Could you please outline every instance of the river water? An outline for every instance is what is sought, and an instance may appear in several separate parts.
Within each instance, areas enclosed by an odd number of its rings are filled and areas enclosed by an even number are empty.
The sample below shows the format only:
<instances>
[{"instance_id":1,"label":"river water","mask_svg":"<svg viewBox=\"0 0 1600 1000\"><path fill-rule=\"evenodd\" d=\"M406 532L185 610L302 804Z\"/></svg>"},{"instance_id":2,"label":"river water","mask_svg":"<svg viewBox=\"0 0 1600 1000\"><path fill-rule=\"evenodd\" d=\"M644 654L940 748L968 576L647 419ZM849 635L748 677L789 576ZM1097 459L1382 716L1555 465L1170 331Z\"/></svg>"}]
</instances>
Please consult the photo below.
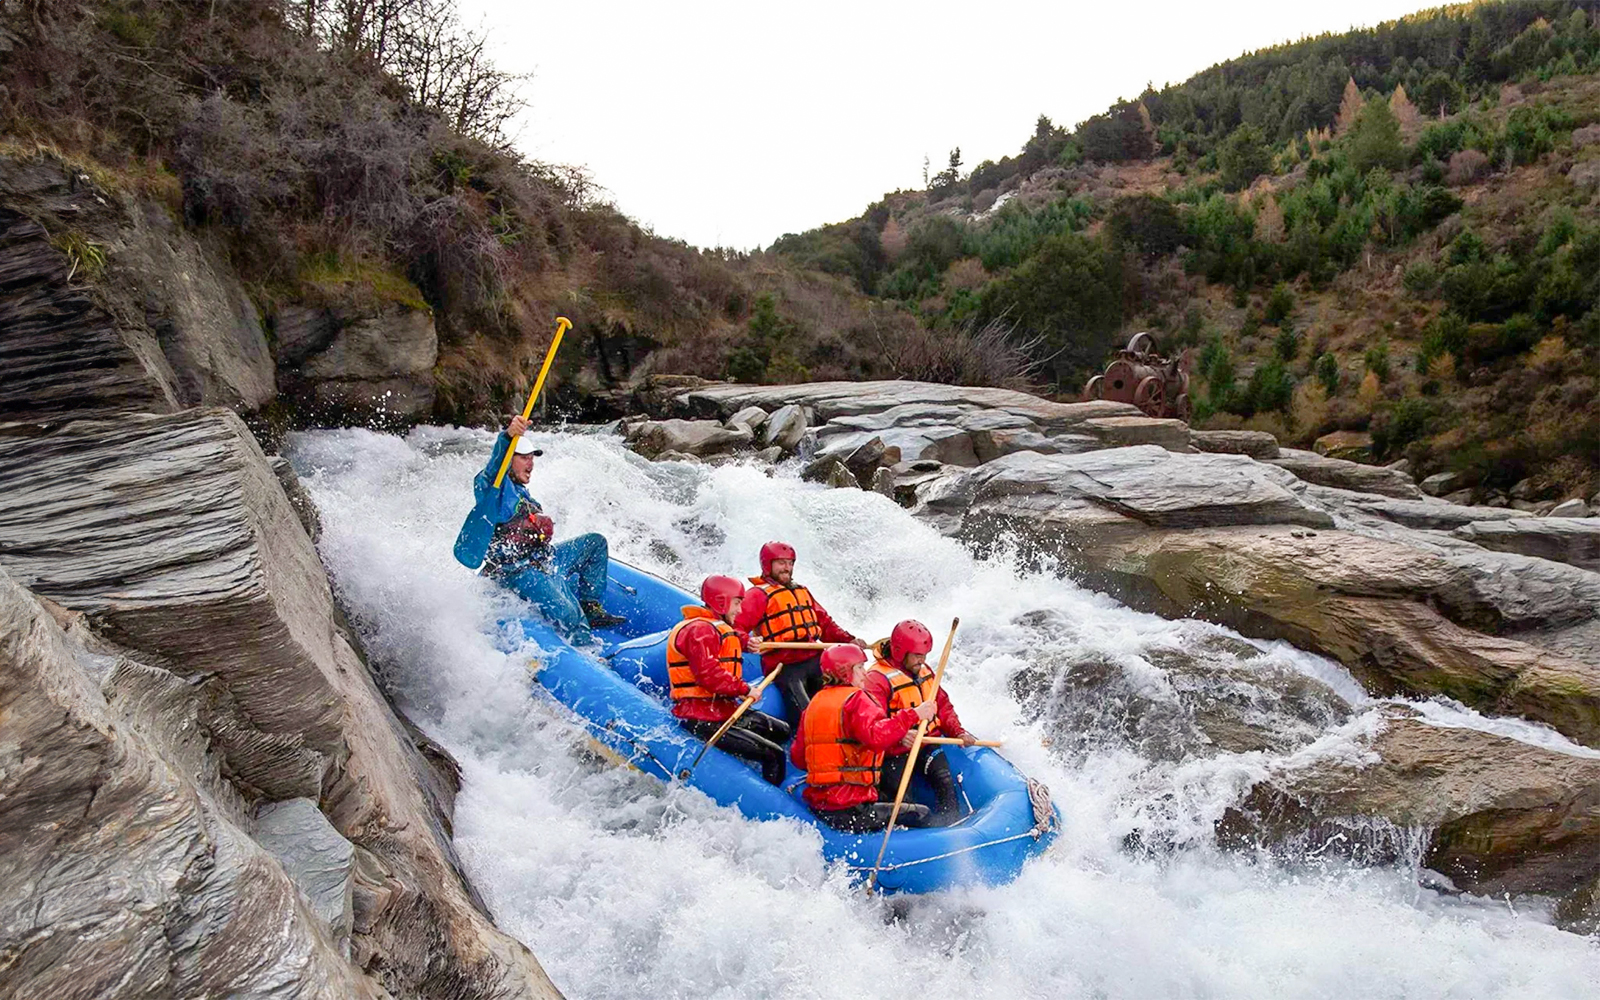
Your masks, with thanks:
<instances>
[{"instance_id":1,"label":"river water","mask_svg":"<svg viewBox=\"0 0 1600 1000\"><path fill-rule=\"evenodd\" d=\"M294 435L288 453L322 513L321 552L384 681L413 720L454 754L465 773L454 826L461 857L501 926L530 946L569 998L910 997L1593 997L1600 978L1600 945L1555 929L1538 901L1449 896L1419 886L1415 862L1363 867L1315 851L1289 858L1218 850L1212 824L1245 787L1266 774L1362 753L1357 737L1379 725L1378 708L1340 666L1281 644L1250 642L1202 621L1168 621L1133 611L1002 553L981 561L879 495L800 483L792 469L649 463L587 429L534 435L544 449L531 486L556 521L558 537L600 530L618 557L693 590L707 573L754 574L760 543L780 537L799 549L797 575L848 629L877 637L902 617L920 617L941 641L952 615L962 619L946 684L968 729L1007 742L1006 756L1049 786L1066 819L1058 844L1009 886L973 888L888 904L865 899L822 862L818 838L798 823L752 823L698 795L598 761L575 723L529 696L523 654L497 649L493 623L518 603L454 562L449 551L492 439L484 432L419 427L404 438L352 429ZM1432 702L1418 707L1436 724L1482 728L1568 752L1592 755L1547 729Z\"/></svg>"}]
</instances>

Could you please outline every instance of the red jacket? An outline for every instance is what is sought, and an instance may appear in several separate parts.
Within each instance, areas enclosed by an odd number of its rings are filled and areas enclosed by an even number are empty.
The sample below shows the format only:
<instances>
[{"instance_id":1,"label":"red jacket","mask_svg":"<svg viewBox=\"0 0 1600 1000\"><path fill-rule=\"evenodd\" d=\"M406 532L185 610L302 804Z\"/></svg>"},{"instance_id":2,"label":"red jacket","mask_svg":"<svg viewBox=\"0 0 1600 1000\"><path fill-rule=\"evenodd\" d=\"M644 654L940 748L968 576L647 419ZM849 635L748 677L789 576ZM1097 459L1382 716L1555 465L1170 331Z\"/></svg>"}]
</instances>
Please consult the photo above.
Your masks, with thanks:
<instances>
[{"instance_id":1,"label":"red jacket","mask_svg":"<svg viewBox=\"0 0 1600 1000\"><path fill-rule=\"evenodd\" d=\"M718 695L714 698L691 698L674 701L673 716L682 719L719 722L727 720L751 689L743 679L734 677L717 662L721 639L710 618L693 620L678 631L673 645L687 657L696 683ZM741 635L747 646L749 637Z\"/></svg>"},{"instance_id":2,"label":"red jacket","mask_svg":"<svg viewBox=\"0 0 1600 1000\"><path fill-rule=\"evenodd\" d=\"M942 685L936 694L936 719L942 736L958 737L965 731ZM862 688L887 711L891 701L891 684L889 678L879 671L871 669ZM910 747L897 745L885 752L892 754L905 754L909 752Z\"/></svg>"},{"instance_id":3,"label":"red jacket","mask_svg":"<svg viewBox=\"0 0 1600 1000\"><path fill-rule=\"evenodd\" d=\"M895 745L917 726L919 720L915 712L907 708L889 717L878 701L860 691L845 702L844 723L846 734L873 751L884 752ZM808 784L803 790L803 798L810 807L824 811L848 808L857 804L877 801L876 783L869 785L838 784L815 789ZM792 763L804 770L806 760L802 726L797 726L790 753Z\"/></svg>"},{"instance_id":4,"label":"red jacket","mask_svg":"<svg viewBox=\"0 0 1600 1000\"><path fill-rule=\"evenodd\" d=\"M747 633L766 616L767 594L758 586L747 589L735 626L742 632ZM820 604L816 603L813 592L813 608L822 631L820 642L854 642L856 637L838 625ZM798 662L818 655L817 651L797 650L777 650L761 654L762 674L770 674L779 664ZM765 579L761 582L777 583L773 580Z\"/></svg>"}]
</instances>

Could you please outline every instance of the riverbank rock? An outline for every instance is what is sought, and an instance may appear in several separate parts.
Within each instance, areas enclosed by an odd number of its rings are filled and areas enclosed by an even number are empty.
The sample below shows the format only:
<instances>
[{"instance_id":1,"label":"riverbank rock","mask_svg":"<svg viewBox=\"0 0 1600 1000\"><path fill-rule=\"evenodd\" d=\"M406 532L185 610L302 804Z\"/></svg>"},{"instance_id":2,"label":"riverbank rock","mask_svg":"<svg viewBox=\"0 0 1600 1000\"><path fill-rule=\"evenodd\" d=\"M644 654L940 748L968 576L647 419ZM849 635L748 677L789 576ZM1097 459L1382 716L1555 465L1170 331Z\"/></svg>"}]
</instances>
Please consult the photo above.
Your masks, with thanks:
<instances>
[{"instance_id":1,"label":"riverbank rock","mask_svg":"<svg viewBox=\"0 0 1600 1000\"><path fill-rule=\"evenodd\" d=\"M1280 450L1278 440L1270 433L1259 431L1231 430L1192 430L1189 435L1191 445L1196 449L1203 452L1235 454L1243 454L1258 459L1277 458Z\"/></svg>"},{"instance_id":2,"label":"riverbank rock","mask_svg":"<svg viewBox=\"0 0 1600 1000\"><path fill-rule=\"evenodd\" d=\"M72 423L44 432L32 425L0 425L0 563L21 583L71 611L82 612L98 634L167 670L204 700L196 706L242 811L297 797L318 802L335 831L354 845L351 960L394 995L551 997L555 991L528 949L496 930L459 871L449 837L449 801L433 792L444 778L382 696L341 627L326 575L278 480L242 422L229 411L210 409ZM220 901L200 908L214 922L229 912Z\"/></svg>"},{"instance_id":3,"label":"riverbank rock","mask_svg":"<svg viewBox=\"0 0 1600 1000\"><path fill-rule=\"evenodd\" d=\"M0 947L6 996L122 998L266 995L323 1000L389 997L388 991L345 961L329 913L320 913L272 855L252 840L237 803L213 799L207 786L223 780L191 718L167 711L149 684L125 686L109 674L164 675L181 688L188 686L167 671L76 645L38 602L0 567L0 716L6 724L0 746Z\"/></svg>"},{"instance_id":4,"label":"riverbank rock","mask_svg":"<svg viewBox=\"0 0 1600 1000\"><path fill-rule=\"evenodd\" d=\"M631 425L625 435L631 446L646 457L659 457L669 453L701 457L722 454L751 445L754 435L748 426L739 424L727 428L717 421L670 419L658 421L647 421Z\"/></svg>"},{"instance_id":5,"label":"riverbank rock","mask_svg":"<svg viewBox=\"0 0 1600 1000\"><path fill-rule=\"evenodd\" d=\"M1584 891L1600 873L1600 760L1580 757L1469 729L1433 726L1396 708L1377 732L1361 739L1367 760L1357 762L1346 754L1259 784L1218 822L1218 839L1229 845L1299 842L1345 849L1379 862L1403 860L1418 836L1423 841L1422 865L1444 875L1463 890L1490 896L1531 893L1571 898Z\"/></svg>"},{"instance_id":6,"label":"riverbank rock","mask_svg":"<svg viewBox=\"0 0 1600 1000\"><path fill-rule=\"evenodd\" d=\"M1507 518L1493 521L1473 521L1455 528L1452 535L1491 550L1518 553L1566 563L1600 572L1600 518Z\"/></svg>"},{"instance_id":7,"label":"riverbank rock","mask_svg":"<svg viewBox=\"0 0 1600 1000\"><path fill-rule=\"evenodd\" d=\"M434 369L438 355L438 341L431 314L426 309L391 301L316 307L298 304L281 307L273 316L274 354L284 401L297 410L300 421L322 425L359 424L393 427L414 423L432 412L434 397Z\"/></svg>"},{"instance_id":8,"label":"riverbank rock","mask_svg":"<svg viewBox=\"0 0 1600 1000\"><path fill-rule=\"evenodd\" d=\"M1179 455L1148 447L1066 456L1016 454L920 488L917 495L931 522L949 526L979 550L1001 539L1019 540L1065 563L1089 586L1166 617L1206 617L1254 637L1282 639L1338 659L1377 693L1446 694L1487 711L1522 715L1548 723L1578 741L1600 746L1600 667L1514 636L1553 625L1578 626L1593 621L1600 602L1600 576L1576 567L1477 548L1438 533L1420 533L1386 521L1374 526L1340 516L1286 471L1236 455Z\"/></svg>"},{"instance_id":9,"label":"riverbank rock","mask_svg":"<svg viewBox=\"0 0 1600 1000\"><path fill-rule=\"evenodd\" d=\"M123 409L170 411L192 405L220 405L251 412L272 400L276 390L272 359L254 307L230 269L180 228L160 205L97 188L90 178L53 156L0 156L0 329L6 333L0 344L0 419L51 419Z\"/></svg>"},{"instance_id":10,"label":"riverbank rock","mask_svg":"<svg viewBox=\"0 0 1600 1000\"><path fill-rule=\"evenodd\" d=\"M1407 473L1385 467L1366 465L1337 458L1332 458L1296 449L1280 449L1279 457L1263 460L1289 471L1306 482L1329 487L1376 494L1403 499L1419 499L1425 495Z\"/></svg>"}]
</instances>

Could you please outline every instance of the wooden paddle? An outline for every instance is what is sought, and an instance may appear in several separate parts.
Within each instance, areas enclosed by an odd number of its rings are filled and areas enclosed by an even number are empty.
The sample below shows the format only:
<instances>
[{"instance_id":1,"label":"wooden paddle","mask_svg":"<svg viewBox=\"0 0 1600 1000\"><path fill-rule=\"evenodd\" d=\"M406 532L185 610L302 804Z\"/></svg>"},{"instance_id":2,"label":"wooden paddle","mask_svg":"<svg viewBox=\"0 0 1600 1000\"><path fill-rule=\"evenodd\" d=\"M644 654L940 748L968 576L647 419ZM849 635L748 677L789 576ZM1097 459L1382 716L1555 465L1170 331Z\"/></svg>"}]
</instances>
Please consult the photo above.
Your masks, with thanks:
<instances>
[{"instance_id":1,"label":"wooden paddle","mask_svg":"<svg viewBox=\"0 0 1600 1000\"><path fill-rule=\"evenodd\" d=\"M521 414L525 420L530 417L565 331L572 326L572 322L565 317L557 317L557 327L551 344L537 378L535 385ZM494 488L499 490L515 451L518 439L514 437L509 443L506 454L493 481Z\"/></svg>"},{"instance_id":2,"label":"wooden paddle","mask_svg":"<svg viewBox=\"0 0 1600 1000\"><path fill-rule=\"evenodd\" d=\"M997 748L1003 746L1003 742L996 740L980 740L967 744L961 738L941 737L926 737L921 741L925 745L948 745L959 746L966 745L981 747Z\"/></svg>"},{"instance_id":3,"label":"wooden paddle","mask_svg":"<svg viewBox=\"0 0 1600 1000\"><path fill-rule=\"evenodd\" d=\"M826 642L763 642L759 644L759 653L774 650L815 650L819 651L842 645L850 645L854 643ZM868 648L875 647L886 640L879 640L870 644Z\"/></svg>"},{"instance_id":4,"label":"wooden paddle","mask_svg":"<svg viewBox=\"0 0 1600 1000\"><path fill-rule=\"evenodd\" d=\"M873 891L887 846L909 785L919 751L924 741L931 719L925 719L919 723L912 745L907 755L906 763L880 847L867 887L868 894ZM951 650L959 618L954 618L936 669L934 689L928 700L936 700L942 682L942 678Z\"/></svg>"},{"instance_id":5,"label":"wooden paddle","mask_svg":"<svg viewBox=\"0 0 1600 1000\"><path fill-rule=\"evenodd\" d=\"M782 671L784 664L780 664L750 691L746 698L705 744L688 767L679 773L680 780L686 780L704 756L728 731L734 724L757 700L766 687L772 683Z\"/></svg>"}]
</instances>

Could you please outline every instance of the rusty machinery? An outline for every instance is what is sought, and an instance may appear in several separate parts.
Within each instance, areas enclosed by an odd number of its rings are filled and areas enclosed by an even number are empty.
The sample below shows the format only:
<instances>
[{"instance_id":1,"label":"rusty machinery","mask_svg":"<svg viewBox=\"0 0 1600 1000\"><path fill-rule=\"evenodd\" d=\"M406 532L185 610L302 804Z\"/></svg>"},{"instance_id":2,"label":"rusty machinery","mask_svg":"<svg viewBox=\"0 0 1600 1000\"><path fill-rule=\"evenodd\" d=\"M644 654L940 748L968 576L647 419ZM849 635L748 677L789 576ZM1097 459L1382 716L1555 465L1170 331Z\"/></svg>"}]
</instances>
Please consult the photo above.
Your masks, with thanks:
<instances>
[{"instance_id":1,"label":"rusty machinery","mask_svg":"<svg viewBox=\"0 0 1600 1000\"><path fill-rule=\"evenodd\" d=\"M1135 334L1102 374L1091 377L1084 387L1084 400L1103 399L1134 404L1151 417L1169 417L1188 420L1191 414L1187 352L1178 358L1168 359L1157 353L1154 337L1145 331Z\"/></svg>"}]
</instances>

